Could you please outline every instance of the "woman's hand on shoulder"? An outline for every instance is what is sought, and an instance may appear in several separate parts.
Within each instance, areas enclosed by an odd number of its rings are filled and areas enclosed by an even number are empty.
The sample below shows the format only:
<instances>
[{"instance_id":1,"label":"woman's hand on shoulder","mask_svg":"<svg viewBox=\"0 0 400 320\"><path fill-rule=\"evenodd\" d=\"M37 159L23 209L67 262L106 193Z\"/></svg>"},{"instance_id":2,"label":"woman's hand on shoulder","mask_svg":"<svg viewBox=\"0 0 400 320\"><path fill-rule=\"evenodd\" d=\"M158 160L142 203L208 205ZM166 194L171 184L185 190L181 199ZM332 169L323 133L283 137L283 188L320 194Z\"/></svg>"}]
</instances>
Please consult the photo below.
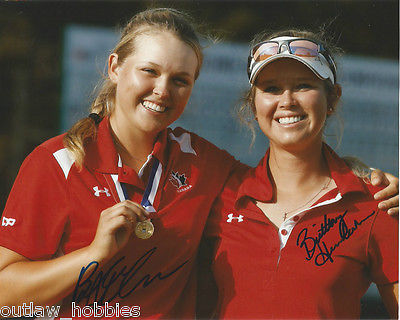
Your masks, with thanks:
<instances>
[{"instance_id":1,"label":"woman's hand on shoulder","mask_svg":"<svg viewBox=\"0 0 400 320\"><path fill-rule=\"evenodd\" d=\"M377 186L386 186L384 189L376 193L373 197L377 200L384 200L378 204L379 209L387 211L389 215L399 216L399 179L391 174L385 173L378 169L374 169L371 174L371 181L372 185Z\"/></svg>"},{"instance_id":2,"label":"woman's hand on shoulder","mask_svg":"<svg viewBox=\"0 0 400 320\"><path fill-rule=\"evenodd\" d=\"M133 232L137 222L148 219L148 213L141 205L129 200L126 200L106 209L101 213L95 237L88 249L90 249L94 258L95 256L98 261L108 260L116 254L119 250L125 246Z\"/></svg>"}]
</instances>

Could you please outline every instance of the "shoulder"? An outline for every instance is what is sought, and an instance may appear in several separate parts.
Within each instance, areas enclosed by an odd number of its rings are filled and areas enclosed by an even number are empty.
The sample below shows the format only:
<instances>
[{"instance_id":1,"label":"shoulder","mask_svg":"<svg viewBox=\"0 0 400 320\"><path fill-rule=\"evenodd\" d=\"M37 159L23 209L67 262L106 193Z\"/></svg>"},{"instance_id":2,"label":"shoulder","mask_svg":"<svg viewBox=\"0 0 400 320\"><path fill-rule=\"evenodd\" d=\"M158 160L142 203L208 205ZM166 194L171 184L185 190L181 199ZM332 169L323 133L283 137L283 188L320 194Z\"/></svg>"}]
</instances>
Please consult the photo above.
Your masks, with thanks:
<instances>
[{"instance_id":1,"label":"shoulder","mask_svg":"<svg viewBox=\"0 0 400 320\"><path fill-rule=\"evenodd\" d=\"M62 148L64 148L63 141L65 134L66 133L59 135L51 138L47 140L40 144L37 148L42 149L48 150L50 152L54 152Z\"/></svg>"},{"instance_id":2,"label":"shoulder","mask_svg":"<svg viewBox=\"0 0 400 320\"><path fill-rule=\"evenodd\" d=\"M74 162L73 158L69 151L64 147L63 140L65 134L62 134L45 141L34 149L27 157L21 167L22 168L28 166L34 168L32 169L44 170L48 173L51 168L55 169L61 173L67 178L69 172Z\"/></svg>"},{"instance_id":3,"label":"shoulder","mask_svg":"<svg viewBox=\"0 0 400 320\"><path fill-rule=\"evenodd\" d=\"M374 228L379 230L380 228L384 235L392 231L388 231L394 228L398 234L398 216L393 216L389 215L386 211L380 210L378 207L380 200L375 200L373 195L385 187L379 186L374 186L368 182L363 182L366 190L365 197L365 203L370 209L370 211L374 211L376 214L374 224Z\"/></svg>"},{"instance_id":4,"label":"shoulder","mask_svg":"<svg viewBox=\"0 0 400 320\"><path fill-rule=\"evenodd\" d=\"M339 189L341 194L354 200L361 198L368 200L373 200L373 195L383 188L379 186L373 186L370 182L368 176L368 168L359 160L353 157L344 157L342 158L331 149L328 145L324 145L324 153L331 175Z\"/></svg>"},{"instance_id":5,"label":"shoulder","mask_svg":"<svg viewBox=\"0 0 400 320\"><path fill-rule=\"evenodd\" d=\"M203 149L209 149L220 150L219 148L209 141L192 132L185 129L181 127L177 127L173 129L169 128L168 131L168 138L170 141L174 141L178 143L181 147L181 149L186 149L197 148L198 150Z\"/></svg>"},{"instance_id":6,"label":"shoulder","mask_svg":"<svg viewBox=\"0 0 400 320\"><path fill-rule=\"evenodd\" d=\"M346 208L352 208L350 211L354 217L358 217L356 221L364 221L371 226L370 227L373 233L377 232L384 234L393 227L397 228L398 223L398 219L388 215L386 211L383 211L378 208L379 201L374 199L374 194L383 188L379 186L374 186L370 183L360 178L358 178L363 189L362 192L351 192L344 195L345 204Z\"/></svg>"},{"instance_id":7,"label":"shoulder","mask_svg":"<svg viewBox=\"0 0 400 320\"><path fill-rule=\"evenodd\" d=\"M182 152L195 155L200 159L204 159L218 161L220 164L227 161L233 163L239 163L239 161L237 160L225 150L218 147L209 141L205 139L194 133L180 127L176 127L175 129L168 129L168 139L174 144L179 147Z\"/></svg>"},{"instance_id":8,"label":"shoulder","mask_svg":"<svg viewBox=\"0 0 400 320\"><path fill-rule=\"evenodd\" d=\"M368 180L364 180L360 178L359 178L362 182L364 186L367 193L373 198L373 195L379 191L380 191L386 187L383 186L376 186L372 185L372 183ZM377 200L376 202L378 202Z\"/></svg>"},{"instance_id":9,"label":"shoulder","mask_svg":"<svg viewBox=\"0 0 400 320\"><path fill-rule=\"evenodd\" d=\"M219 196L216 205L225 208L234 208L239 195L239 191L244 182L252 178L253 174L254 168L250 168L246 165L240 163L239 165L235 166L235 168L230 175L229 178L225 184L223 190Z\"/></svg>"},{"instance_id":10,"label":"shoulder","mask_svg":"<svg viewBox=\"0 0 400 320\"><path fill-rule=\"evenodd\" d=\"M24 162L31 161L47 161L53 157L52 155L58 151L64 148L63 143L63 136L65 135L60 135L49 139L34 148L31 153L27 156Z\"/></svg>"},{"instance_id":11,"label":"shoulder","mask_svg":"<svg viewBox=\"0 0 400 320\"><path fill-rule=\"evenodd\" d=\"M376 186L372 185L369 181L362 178L358 177L353 173L354 177L358 180L360 186L362 186L356 191L360 191L358 192L349 192L349 193L345 195L347 199L355 203L364 203L370 207L373 208L377 208L379 201L374 199L374 194L383 189L385 188L381 186Z\"/></svg>"}]
</instances>

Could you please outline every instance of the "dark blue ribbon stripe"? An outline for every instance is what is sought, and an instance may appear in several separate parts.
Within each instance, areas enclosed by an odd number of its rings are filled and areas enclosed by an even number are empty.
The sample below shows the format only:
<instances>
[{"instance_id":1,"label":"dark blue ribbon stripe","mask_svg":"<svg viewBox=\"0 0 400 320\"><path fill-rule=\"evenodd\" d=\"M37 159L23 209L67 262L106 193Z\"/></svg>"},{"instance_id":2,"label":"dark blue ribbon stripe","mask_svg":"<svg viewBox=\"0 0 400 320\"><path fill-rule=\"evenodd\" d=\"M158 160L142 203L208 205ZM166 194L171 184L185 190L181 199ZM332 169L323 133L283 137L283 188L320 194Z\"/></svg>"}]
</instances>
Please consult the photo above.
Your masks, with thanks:
<instances>
[{"instance_id":1,"label":"dark blue ribbon stripe","mask_svg":"<svg viewBox=\"0 0 400 320\"><path fill-rule=\"evenodd\" d=\"M151 204L148 198L150 194L153 184L154 178L158 168L159 163L158 159L154 158L155 161L154 162L151 171L147 186L146 187L141 203L142 206L146 207L150 205L152 205Z\"/></svg>"},{"instance_id":2,"label":"dark blue ribbon stripe","mask_svg":"<svg viewBox=\"0 0 400 320\"><path fill-rule=\"evenodd\" d=\"M157 172L159 161L158 159L154 158L154 162L151 171L149 179L142 199L141 204L144 207L148 207L146 206L152 205L149 200L148 198L152 189L153 184L156 172ZM129 199L129 197L125 183L120 183L124 194L125 199Z\"/></svg>"}]
</instances>

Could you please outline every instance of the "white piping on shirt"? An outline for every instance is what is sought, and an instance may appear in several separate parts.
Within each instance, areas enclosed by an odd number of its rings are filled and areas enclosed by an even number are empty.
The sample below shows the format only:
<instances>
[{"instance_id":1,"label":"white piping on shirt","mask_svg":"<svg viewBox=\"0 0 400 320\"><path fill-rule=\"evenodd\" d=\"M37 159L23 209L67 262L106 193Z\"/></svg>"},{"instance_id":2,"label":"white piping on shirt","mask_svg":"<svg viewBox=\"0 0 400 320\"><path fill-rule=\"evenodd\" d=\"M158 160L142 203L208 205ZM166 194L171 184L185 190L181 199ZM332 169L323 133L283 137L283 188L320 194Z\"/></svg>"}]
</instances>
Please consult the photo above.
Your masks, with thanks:
<instances>
[{"instance_id":1,"label":"white piping on shirt","mask_svg":"<svg viewBox=\"0 0 400 320\"><path fill-rule=\"evenodd\" d=\"M191 153L197 156L197 154L193 148L191 142L191 138L190 134L185 132L178 137L176 137L171 131L169 134L170 139L177 141L179 145L182 152L187 153Z\"/></svg>"},{"instance_id":2,"label":"white piping on shirt","mask_svg":"<svg viewBox=\"0 0 400 320\"><path fill-rule=\"evenodd\" d=\"M152 205L145 208L148 212L156 212L156 211L153 206L156 195L160 181L162 172L162 167L161 162L160 162L157 169L153 182L150 194L149 193L148 199L149 201Z\"/></svg>"},{"instance_id":3,"label":"white piping on shirt","mask_svg":"<svg viewBox=\"0 0 400 320\"><path fill-rule=\"evenodd\" d=\"M120 200L120 202L122 202L126 200L123 192L122 187L119 181L118 180L118 174L111 174L111 176L114 182L118 196Z\"/></svg>"},{"instance_id":4,"label":"white piping on shirt","mask_svg":"<svg viewBox=\"0 0 400 320\"><path fill-rule=\"evenodd\" d=\"M279 230L280 246L280 250L282 250L285 246L293 229L300 219L297 222L293 220L293 216L300 216L300 218L303 216L302 213L318 207L324 206L337 202L342 199L340 192L333 198L325 201L324 201L308 208L302 210L298 212L294 215L289 219L284 222L280 227ZM284 235L281 232L282 230L286 230L288 234Z\"/></svg>"}]
</instances>

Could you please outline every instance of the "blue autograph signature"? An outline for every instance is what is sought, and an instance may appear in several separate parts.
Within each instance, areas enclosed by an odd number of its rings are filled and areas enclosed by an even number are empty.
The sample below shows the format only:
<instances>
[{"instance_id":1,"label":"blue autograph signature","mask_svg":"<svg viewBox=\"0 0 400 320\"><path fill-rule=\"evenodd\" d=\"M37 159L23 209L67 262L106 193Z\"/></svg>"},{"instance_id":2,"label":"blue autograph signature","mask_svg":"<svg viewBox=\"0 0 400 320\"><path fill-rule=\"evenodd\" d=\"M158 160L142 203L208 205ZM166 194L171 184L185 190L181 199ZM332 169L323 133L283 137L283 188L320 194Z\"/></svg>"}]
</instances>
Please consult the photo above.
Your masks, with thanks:
<instances>
[{"instance_id":1,"label":"blue autograph signature","mask_svg":"<svg viewBox=\"0 0 400 320\"><path fill-rule=\"evenodd\" d=\"M306 260L311 260L314 258L314 265L321 266L328 262L328 261L333 262L332 253L338 248L341 243L350 238L357 229L361 225L375 214L375 211L359 221L355 220L353 222L353 226L348 227L344 218L347 213L347 209L344 213L339 215L334 218L329 218L324 214L324 220L321 224L318 230L318 235L314 237L308 236L308 229L306 228L302 229L297 238L297 245L306 250ZM337 223L338 227L340 240L332 246L328 247L322 239Z\"/></svg>"},{"instance_id":2,"label":"blue autograph signature","mask_svg":"<svg viewBox=\"0 0 400 320\"><path fill-rule=\"evenodd\" d=\"M119 258L108 270L101 271L94 275L98 269L99 265L98 261L93 261L86 266L82 268L76 285L73 294L72 301L79 303L86 299L86 306L92 298L101 305L105 302L110 302L117 297L124 298L130 295L141 285L144 289L148 286L155 280L163 280L171 276L183 267L189 260L187 260L168 273L164 274L159 272L153 276L147 274L143 277L139 279L135 278L136 275L157 250L157 247L154 247L141 256L132 266L121 265L126 256ZM106 297L112 285L117 286L118 290L113 296ZM89 276L84 280L85 273L91 270Z\"/></svg>"}]
</instances>

